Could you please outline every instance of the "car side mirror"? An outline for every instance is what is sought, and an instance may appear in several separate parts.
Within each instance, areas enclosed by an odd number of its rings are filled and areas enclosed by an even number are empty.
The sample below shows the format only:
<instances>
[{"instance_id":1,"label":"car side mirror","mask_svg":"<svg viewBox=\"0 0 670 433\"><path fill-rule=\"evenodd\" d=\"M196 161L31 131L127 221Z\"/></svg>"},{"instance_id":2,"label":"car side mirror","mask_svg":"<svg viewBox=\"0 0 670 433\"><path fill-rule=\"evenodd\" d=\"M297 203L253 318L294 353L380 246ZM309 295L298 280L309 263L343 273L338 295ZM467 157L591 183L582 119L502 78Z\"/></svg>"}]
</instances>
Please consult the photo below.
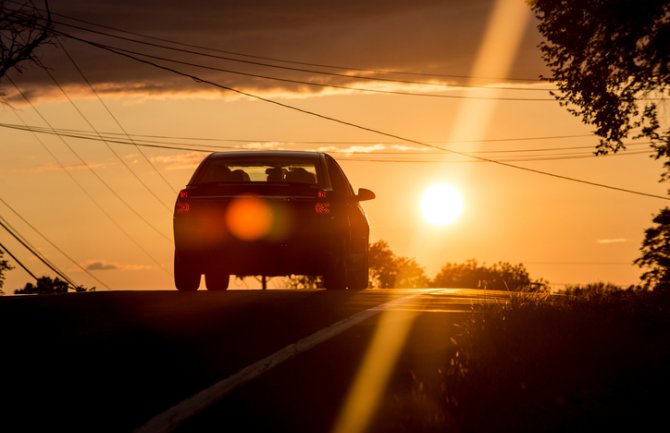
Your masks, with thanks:
<instances>
[{"instance_id":1,"label":"car side mirror","mask_svg":"<svg viewBox=\"0 0 670 433\"><path fill-rule=\"evenodd\" d=\"M361 201L365 201L374 199L376 197L375 193L370 190L363 188L359 188L358 193L356 196L356 200L360 202Z\"/></svg>"}]
</instances>

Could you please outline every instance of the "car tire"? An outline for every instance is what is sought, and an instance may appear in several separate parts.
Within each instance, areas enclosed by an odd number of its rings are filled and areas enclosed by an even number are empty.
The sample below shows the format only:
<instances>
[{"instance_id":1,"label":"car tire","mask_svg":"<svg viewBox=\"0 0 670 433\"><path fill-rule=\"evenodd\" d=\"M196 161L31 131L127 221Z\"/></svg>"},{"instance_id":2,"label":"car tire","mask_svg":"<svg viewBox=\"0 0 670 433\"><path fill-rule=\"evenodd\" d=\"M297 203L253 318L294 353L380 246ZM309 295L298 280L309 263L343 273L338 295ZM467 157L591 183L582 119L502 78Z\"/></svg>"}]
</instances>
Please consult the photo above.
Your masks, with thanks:
<instances>
[{"instance_id":1,"label":"car tire","mask_svg":"<svg viewBox=\"0 0 670 433\"><path fill-rule=\"evenodd\" d=\"M348 288L351 290L358 291L366 289L368 286L369 270L368 266L364 266L356 269L349 272L348 277L349 275Z\"/></svg>"},{"instance_id":2,"label":"car tire","mask_svg":"<svg viewBox=\"0 0 670 433\"><path fill-rule=\"evenodd\" d=\"M207 289L211 291L224 291L228 289L229 285L230 278L230 274L227 273L218 269L208 270L205 274L205 280Z\"/></svg>"},{"instance_id":3,"label":"car tire","mask_svg":"<svg viewBox=\"0 0 670 433\"><path fill-rule=\"evenodd\" d=\"M347 285L347 276L346 267L343 260L337 260L332 262L323 276L325 288L328 290L345 290Z\"/></svg>"},{"instance_id":4,"label":"car tire","mask_svg":"<svg viewBox=\"0 0 670 433\"><path fill-rule=\"evenodd\" d=\"M200 282L200 274L189 261L176 251L175 250L174 261L174 278L175 286L178 291L192 292L198 290Z\"/></svg>"}]
</instances>

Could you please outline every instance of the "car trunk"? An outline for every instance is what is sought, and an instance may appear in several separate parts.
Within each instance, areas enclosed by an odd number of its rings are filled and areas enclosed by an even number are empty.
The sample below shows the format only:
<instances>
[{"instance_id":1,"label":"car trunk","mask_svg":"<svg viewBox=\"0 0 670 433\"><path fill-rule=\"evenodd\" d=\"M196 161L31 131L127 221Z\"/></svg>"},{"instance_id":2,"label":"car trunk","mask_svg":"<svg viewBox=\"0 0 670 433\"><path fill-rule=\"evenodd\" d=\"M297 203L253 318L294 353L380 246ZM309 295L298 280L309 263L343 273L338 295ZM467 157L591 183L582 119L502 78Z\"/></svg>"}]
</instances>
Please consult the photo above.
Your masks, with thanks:
<instances>
[{"instance_id":1,"label":"car trunk","mask_svg":"<svg viewBox=\"0 0 670 433\"><path fill-rule=\"evenodd\" d=\"M319 265L312 262L319 252L336 242L335 213L328 198L328 193L313 185L295 184L251 184L245 186L225 184L212 184L192 186L186 189L186 196L179 199L186 210L175 212L175 241L178 249L196 251L205 259L217 260L223 256L228 265L241 271L253 272L255 264L263 263L266 268L269 262L276 263L279 272L294 265L299 269L301 264L310 269ZM178 200L177 209L181 206Z\"/></svg>"}]
</instances>

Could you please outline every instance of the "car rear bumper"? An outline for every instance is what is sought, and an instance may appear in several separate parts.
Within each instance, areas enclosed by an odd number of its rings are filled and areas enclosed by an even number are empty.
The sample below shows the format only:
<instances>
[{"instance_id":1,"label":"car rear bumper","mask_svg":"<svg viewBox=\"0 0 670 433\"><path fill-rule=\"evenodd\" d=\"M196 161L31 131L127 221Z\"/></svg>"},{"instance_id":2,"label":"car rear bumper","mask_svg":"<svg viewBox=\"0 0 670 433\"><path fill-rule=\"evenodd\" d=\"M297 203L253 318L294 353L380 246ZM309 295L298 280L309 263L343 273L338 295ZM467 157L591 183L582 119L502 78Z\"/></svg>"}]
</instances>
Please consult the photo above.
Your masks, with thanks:
<instances>
[{"instance_id":1,"label":"car rear bumper","mask_svg":"<svg viewBox=\"0 0 670 433\"><path fill-rule=\"evenodd\" d=\"M314 275L323 274L332 261L344 254L344 237L328 232L310 232L300 236L277 240L268 239L249 241L235 239L229 236L217 238L211 237L198 239L186 238L175 233L175 248L181 259L200 272L205 273L209 269L218 269L234 275L284 275L297 274Z\"/></svg>"}]
</instances>

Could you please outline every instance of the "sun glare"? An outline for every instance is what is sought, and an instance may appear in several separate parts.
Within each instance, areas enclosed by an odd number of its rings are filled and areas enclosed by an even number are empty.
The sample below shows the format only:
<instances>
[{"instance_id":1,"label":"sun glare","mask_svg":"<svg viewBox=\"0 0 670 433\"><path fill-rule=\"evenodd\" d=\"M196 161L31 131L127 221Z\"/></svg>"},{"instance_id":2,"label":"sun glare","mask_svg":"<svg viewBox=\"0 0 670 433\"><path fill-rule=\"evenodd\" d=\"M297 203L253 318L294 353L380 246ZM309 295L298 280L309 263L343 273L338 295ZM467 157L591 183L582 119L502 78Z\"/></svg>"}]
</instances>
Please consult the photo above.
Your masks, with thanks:
<instances>
[{"instance_id":1,"label":"sun glare","mask_svg":"<svg viewBox=\"0 0 670 433\"><path fill-rule=\"evenodd\" d=\"M440 226L447 225L458 220L462 213L464 206L462 197L458 189L451 185L445 184L436 184L431 186L423 193L420 204L422 215L431 224Z\"/></svg>"}]
</instances>

